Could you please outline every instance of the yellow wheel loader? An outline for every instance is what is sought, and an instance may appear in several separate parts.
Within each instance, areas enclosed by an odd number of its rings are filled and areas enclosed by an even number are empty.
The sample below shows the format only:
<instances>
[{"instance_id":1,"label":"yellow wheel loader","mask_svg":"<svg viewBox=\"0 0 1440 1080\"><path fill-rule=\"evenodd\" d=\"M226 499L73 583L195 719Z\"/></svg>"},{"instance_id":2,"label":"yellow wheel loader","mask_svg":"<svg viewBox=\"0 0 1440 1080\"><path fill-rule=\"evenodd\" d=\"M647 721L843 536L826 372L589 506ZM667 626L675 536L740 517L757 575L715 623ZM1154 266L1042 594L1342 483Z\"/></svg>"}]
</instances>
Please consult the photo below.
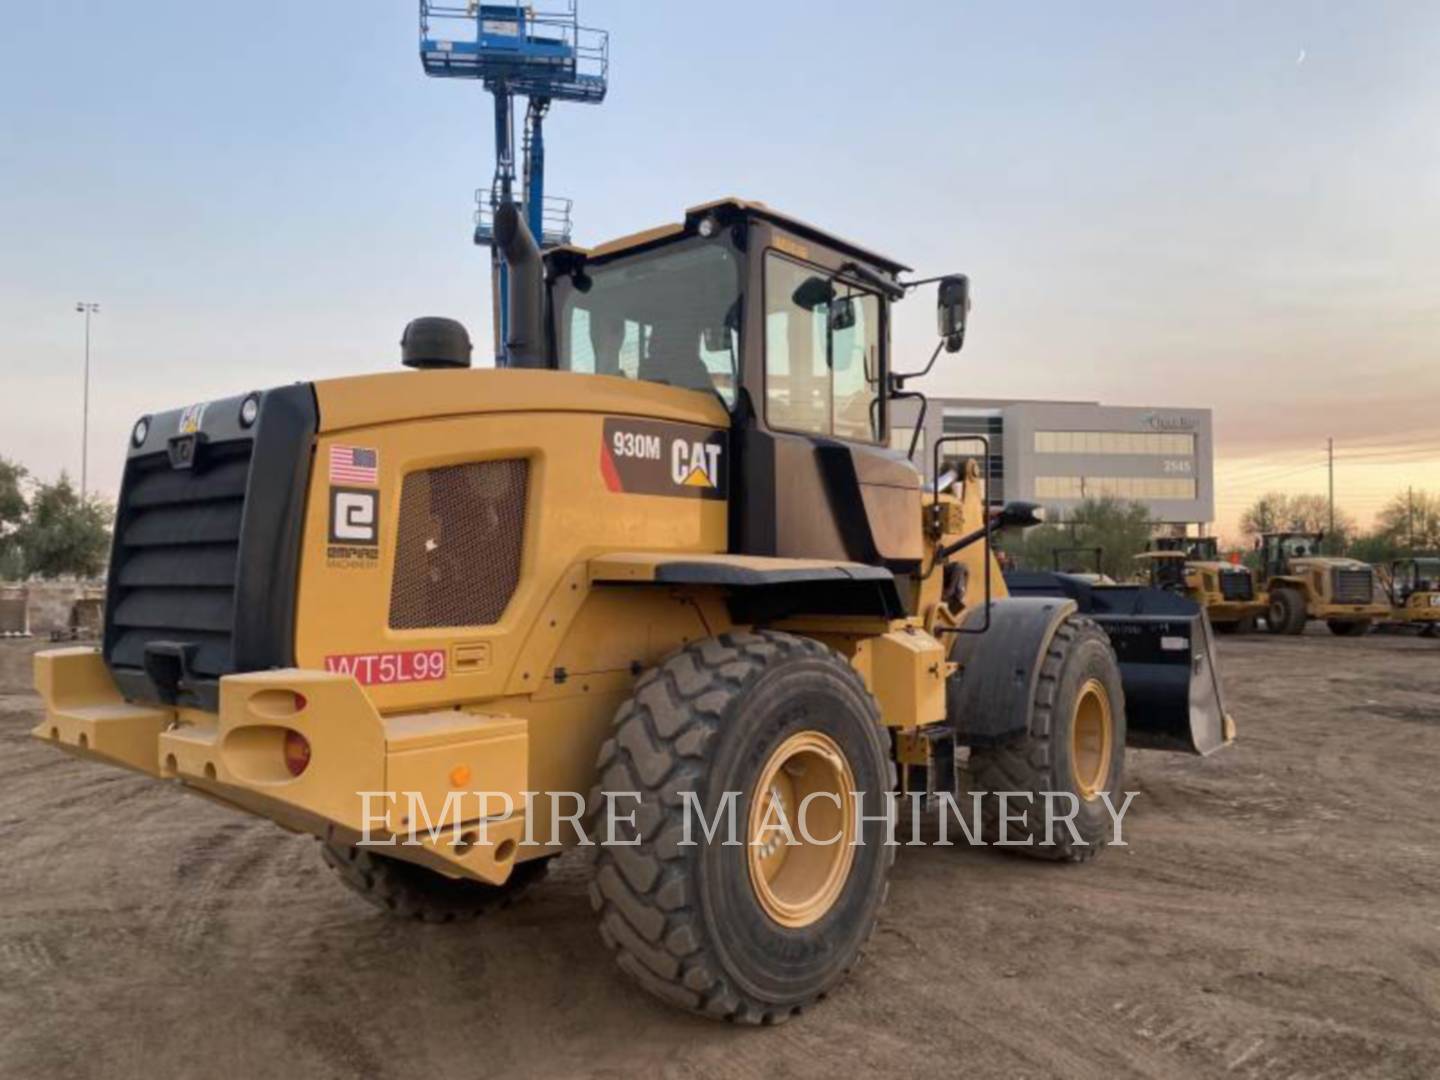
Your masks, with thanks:
<instances>
[{"instance_id":1,"label":"yellow wheel loader","mask_svg":"<svg viewBox=\"0 0 1440 1080\"><path fill-rule=\"evenodd\" d=\"M895 793L980 795L979 833L1053 860L1091 857L1110 835L1109 794L1120 800L1127 740L1207 753L1234 737L1217 699L1188 696L1193 659L1184 611L1163 622L1086 614L1066 595L1009 596L990 547L995 530L1039 520L1026 503L987 513L975 464L927 489L906 452L889 449L890 405L917 373L895 369L890 352L890 308L913 288L900 264L759 204L727 199L691 209L681 221L590 249L540 251L513 204L496 213L496 240L510 270L506 352L500 369L471 371L469 336L450 319L416 319L401 341L407 371L302 383L149 414L134 423L119 498L101 647L51 650L35 660L46 715L34 735L73 754L134 769L318 838L341 881L383 909L419 919L464 919L508 902L570 844L587 848L600 931L627 975L662 999L706 1015L748 1023L781 1021L820 997L854 964L886 897ZM1142 686L1157 664L1143 661L1133 699L1102 617L1152 649L1186 682L1168 709ZM969 304L966 279L939 278L939 353L961 347ZM1074 811L1059 822L1040 810L1051 794ZM994 792L1023 797L1008 812Z\"/></svg>"},{"instance_id":2,"label":"yellow wheel loader","mask_svg":"<svg viewBox=\"0 0 1440 1080\"><path fill-rule=\"evenodd\" d=\"M1390 613L1385 621L1392 626L1418 628L1425 637L1440 636L1440 556L1421 556L1397 559L1380 568L1381 584L1390 603Z\"/></svg>"},{"instance_id":3,"label":"yellow wheel loader","mask_svg":"<svg viewBox=\"0 0 1440 1080\"><path fill-rule=\"evenodd\" d=\"M1268 609L1268 598L1257 586L1255 574L1248 568L1221 559L1217 539L1213 537L1163 537L1152 541L1149 550L1135 557L1152 587L1170 589L1187 596L1203 608L1216 631L1225 634L1243 634L1251 632Z\"/></svg>"},{"instance_id":4,"label":"yellow wheel loader","mask_svg":"<svg viewBox=\"0 0 1440 1080\"><path fill-rule=\"evenodd\" d=\"M1364 636L1377 621L1387 617L1391 608L1377 593L1376 575L1370 566L1357 560L1320 554L1324 533L1279 532L1263 534L1258 542L1267 597L1266 626L1271 634L1300 635L1309 619L1323 620L1336 636Z\"/></svg>"}]
</instances>

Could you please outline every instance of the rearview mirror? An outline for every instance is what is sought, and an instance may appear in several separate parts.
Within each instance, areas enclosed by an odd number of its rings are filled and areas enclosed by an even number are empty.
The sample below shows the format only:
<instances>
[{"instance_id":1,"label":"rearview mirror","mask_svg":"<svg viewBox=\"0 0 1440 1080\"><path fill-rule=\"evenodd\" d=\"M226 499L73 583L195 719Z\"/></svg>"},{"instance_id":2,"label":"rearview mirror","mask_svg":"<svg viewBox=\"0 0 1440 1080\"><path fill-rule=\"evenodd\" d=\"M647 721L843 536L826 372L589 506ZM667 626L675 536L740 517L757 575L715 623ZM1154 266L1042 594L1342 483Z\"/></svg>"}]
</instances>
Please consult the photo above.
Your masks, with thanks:
<instances>
[{"instance_id":1,"label":"rearview mirror","mask_svg":"<svg viewBox=\"0 0 1440 1080\"><path fill-rule=\"evenodd\" d=\"M943 339L945 350L950 353L958 352L963 345L968 314L970 308L969 279L964 275L955 275L942 278L939 283L937 303L937 320L939 336Z\"/></svg>"},{"instance_id":2,"label":"rearview mirror","mask_svg":"<svg viewBox=\"0 0 1440 1080\"><path fill-rule=\"evenodd\" d=\"M855 303L849 296L832 300L829 306L829 327L832 332L839 332L853 328L856 324Z\"/></svg>"}]
</instances>

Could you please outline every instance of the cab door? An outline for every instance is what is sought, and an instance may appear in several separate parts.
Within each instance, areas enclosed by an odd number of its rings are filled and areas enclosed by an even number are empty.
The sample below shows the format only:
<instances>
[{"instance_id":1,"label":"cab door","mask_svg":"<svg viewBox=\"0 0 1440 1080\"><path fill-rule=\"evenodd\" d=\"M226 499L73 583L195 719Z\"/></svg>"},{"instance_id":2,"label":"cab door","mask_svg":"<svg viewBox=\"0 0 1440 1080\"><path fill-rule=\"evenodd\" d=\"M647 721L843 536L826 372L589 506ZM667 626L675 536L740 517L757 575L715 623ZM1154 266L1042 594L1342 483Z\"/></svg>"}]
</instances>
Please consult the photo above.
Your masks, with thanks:
<instances>
[{"instance_id":1,"label":"cab door","mask_svg":"<svg viewBox=\"0 0 1440 1080\"><path fill-rule=\"evenodd\" d=\"M885 298L822 261L767 247L758 254L758 281L752 275L752 295L761 298L759 323L747 338L760 363L747 364L750 414L737 425L745 491L738 502L738 549L749 553L856 561L908 572L918 567L922 553L919 472L902 453L888 448L888 412L884 398L887 337Z\"/></svg>"}]
</instances>

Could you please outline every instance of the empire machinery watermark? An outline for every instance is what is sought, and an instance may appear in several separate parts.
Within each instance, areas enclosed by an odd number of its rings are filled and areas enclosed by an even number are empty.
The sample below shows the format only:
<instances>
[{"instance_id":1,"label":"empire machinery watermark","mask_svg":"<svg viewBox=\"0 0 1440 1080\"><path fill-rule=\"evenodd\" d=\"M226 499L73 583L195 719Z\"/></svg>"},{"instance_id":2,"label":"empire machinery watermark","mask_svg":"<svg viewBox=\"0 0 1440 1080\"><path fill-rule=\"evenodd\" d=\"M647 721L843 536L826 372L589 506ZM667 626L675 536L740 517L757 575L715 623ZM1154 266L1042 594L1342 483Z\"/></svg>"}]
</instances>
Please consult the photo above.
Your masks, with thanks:
<instances>
[{"instance_id":1,"label":"empire machinery watermark","mask_svg":"<svg viewBox=\"0 0 1440 1080\"><path fill-rule=\"evenodd\" d=\"M961 799L948 792L861 792L811 791L794 806L779 798L764 798L758 806L743 806L745 793L731 790L710 801L689 790L679 792L680 846L711 845L763 847L878 843L887 846L1021 846L1090 845L1075 824L1082 814L1093 823L1102 809L1107 823L1105 846L1124 846L1123 823L1137 792L1123 792L1118 799L1103 791L1085 803L1071 791L970 791ZM518 817L524 824L519 846L553 846L557 844L637 846L657 838L645 835L638 822L644 796L639 791L603 791L597 797L569 791L530 792L476 791L450 791L436 813L421 791L356 791L362 806L361 846L432 845L470 848L489 844L487 829L505 822L508 838ZM673 831L674 819L667 815L659 830ZM897 837L898 825L908 819L907 838ZM540 823L548 824L548 832L538 836ZM934 818L933 835L924 825Z\"/></svg>"}]
</instances>

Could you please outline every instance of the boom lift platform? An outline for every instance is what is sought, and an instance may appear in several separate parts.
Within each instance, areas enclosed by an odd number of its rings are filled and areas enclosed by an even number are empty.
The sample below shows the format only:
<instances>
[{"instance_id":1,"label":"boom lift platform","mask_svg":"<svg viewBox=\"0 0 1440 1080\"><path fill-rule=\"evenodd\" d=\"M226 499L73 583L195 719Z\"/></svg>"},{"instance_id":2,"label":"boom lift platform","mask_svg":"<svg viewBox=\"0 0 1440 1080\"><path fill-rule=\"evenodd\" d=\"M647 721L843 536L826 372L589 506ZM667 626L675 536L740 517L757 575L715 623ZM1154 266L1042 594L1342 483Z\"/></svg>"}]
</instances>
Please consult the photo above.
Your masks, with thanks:
<instances>
[{"instance_id":1,"label":"boom lift platform","mask_svg":"<svg viewBox=\"0 0 1440 1080\"><path fill-rule=\"evenodd\" d=\"M608 85L608 33L579 25L576 6L572 1L564 11L547 12L519 4L436 3L420 0L420 57L427 76L478 80L494 97L496 168L490 188L476 190L474 243L491 248L497 357L506 351L508 271L495 249L495 212L506 203L518 201L530 231L544 249L570 244L572 200L545 195L544 119L552 102L563 101L597 104L604 100ZM521 151L524 200L515 199L514 97L528 98Z\"/></svg>"}]
</instances>

